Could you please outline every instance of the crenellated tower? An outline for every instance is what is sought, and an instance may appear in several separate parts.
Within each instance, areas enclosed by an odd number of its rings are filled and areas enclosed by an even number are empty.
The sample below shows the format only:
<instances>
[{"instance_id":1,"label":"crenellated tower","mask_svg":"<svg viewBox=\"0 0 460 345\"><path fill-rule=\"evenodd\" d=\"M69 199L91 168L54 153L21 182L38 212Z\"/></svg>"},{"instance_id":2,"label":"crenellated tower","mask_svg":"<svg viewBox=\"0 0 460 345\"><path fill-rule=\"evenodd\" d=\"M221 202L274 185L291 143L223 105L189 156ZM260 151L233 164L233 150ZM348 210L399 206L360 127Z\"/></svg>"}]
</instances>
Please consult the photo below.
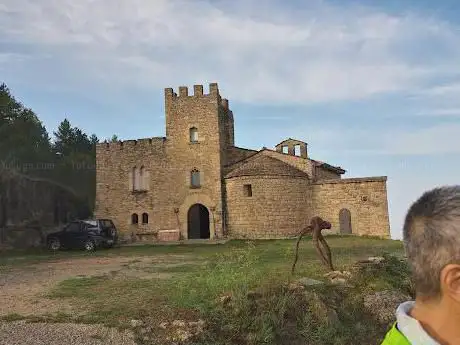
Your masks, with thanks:
<instances>
[{"instance_id":1,"label":"crenellated tower","mask_svg":"<svg viewBox=\"0 0 460 345\"><path fill-rule=\"evenodd\" d=\"M166 138L173 140L183 138L183 127L188 124L189 125L201 123L202 129L196 127L199 138L204 140L208 137L218 136L223 150L230 146L234 146L234 123L233 114L229 107L229 99L221 98L217 83L209 83L209 93L205 94L203 89L203 85L194 85L193 90L193 94L189 94L188 86L179 86L179 95L171 88L165 88L165 107L166 129ZM209 129L215 121L217 126L217 132L205 134L204 129Z\"/></svg>"},{"instance_id":2,"label":"crenellated tower","mask_svg":"<svg viewBox=\"0 0 460 345\"><path fill-rule=\"evenodd\" d=\"M208 201L205 206L209 209L215 209L216 235L222 232L220 216L222 212L222 171L226 162L227 148L234 144L234 132L233 115L228 105L228 100L221 98L217 83L209 83L209 93L204 93L203 85L194 85L193 94L189 94L189 89L185 86L180 86L177 93L171 88L165 88L165 103L166 137L168 144L168 156L173 160L170 165L174 167L175 174L178 178L176 183L180 184L184 175L188 185L193 186L193 176L199 176L200 184L199 188L185 190L177 196L177 200L199 199Z\"/></svg>"}]
</instances>

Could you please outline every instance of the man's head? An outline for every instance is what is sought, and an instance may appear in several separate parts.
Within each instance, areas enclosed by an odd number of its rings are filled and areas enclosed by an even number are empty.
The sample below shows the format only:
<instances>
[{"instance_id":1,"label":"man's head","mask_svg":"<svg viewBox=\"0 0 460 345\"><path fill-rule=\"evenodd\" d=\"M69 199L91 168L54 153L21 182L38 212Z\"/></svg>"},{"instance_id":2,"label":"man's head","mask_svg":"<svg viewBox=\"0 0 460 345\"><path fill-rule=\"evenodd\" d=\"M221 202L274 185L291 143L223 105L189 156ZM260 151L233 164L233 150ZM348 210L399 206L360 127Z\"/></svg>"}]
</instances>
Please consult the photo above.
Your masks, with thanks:
<instances>
[{"instance_id":1,"label":"man's head","mask_svg":"<svg viewBox=\"0 0 460 345\"><path fill-rule=\"evenodd\" d=\"M451 186L433 189L423 194L410 208L406 216L403 232L405 249L413 271L413 276L417 297L423 300L431 300L446 297L460 304L460 186Z\"/></svg>"}]
</instances>

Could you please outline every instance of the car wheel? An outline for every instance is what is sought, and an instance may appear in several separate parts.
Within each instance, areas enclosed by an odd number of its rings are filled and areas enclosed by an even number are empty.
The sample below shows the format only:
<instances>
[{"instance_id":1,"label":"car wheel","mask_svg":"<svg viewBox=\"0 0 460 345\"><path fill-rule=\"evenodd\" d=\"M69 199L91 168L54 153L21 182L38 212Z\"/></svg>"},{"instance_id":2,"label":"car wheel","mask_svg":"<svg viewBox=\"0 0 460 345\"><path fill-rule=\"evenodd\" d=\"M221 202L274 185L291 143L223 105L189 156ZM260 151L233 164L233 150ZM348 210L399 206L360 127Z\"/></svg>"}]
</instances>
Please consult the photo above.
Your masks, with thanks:
<instances>
[{"instance_id":1,"label":"car wheel","mask_svg":"<svg viewBox=\"0 0 460 345\"><path fill-rule=\"evenodd\" d=\"M61 247L60 241L57 239L50 239L48 242L48 248L51 250L56 251L60 249Z\"/></svg>"},{"instance_id":2,"label":"car wheel","mask_svg":"<svg viewBox=\"0 0 460 345\"><path fill-rule=\"evenodd\" d=\"M116 231L113 229L111 229L109 235L111 238L115 238L116 234Z\"/></svg>"},{"instance_id":3,"label":"car wheel","mask_svg":"<svg viewBox=\"0 0 460 345\"><path fill-rule=\"evenodd\" d=\"M96 247L94 241L90 240L87 240L84 245L84 249L89 252L94 251Z\"/></svg>"}]
</instances>

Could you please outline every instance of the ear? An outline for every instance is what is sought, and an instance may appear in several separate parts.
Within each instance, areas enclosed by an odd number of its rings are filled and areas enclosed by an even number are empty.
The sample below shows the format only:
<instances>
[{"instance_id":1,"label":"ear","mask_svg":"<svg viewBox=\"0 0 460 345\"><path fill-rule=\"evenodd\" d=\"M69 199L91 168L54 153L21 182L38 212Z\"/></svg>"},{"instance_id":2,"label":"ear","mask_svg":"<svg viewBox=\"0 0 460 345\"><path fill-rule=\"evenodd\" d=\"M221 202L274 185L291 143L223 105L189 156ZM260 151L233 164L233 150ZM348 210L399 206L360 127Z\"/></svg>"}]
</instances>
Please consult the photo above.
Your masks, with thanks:
<instances>
[{"instance_id":1,"label":"ear","mask_svg":"<svg viewBox=\"0 0 460 345\"><path fill-rule=\"evenodd\" d=\"M441 287L443 294L447 295L452 299L456 301L460 304L460 264L450 264L445 266L441 272L440 279Z\"/></svg>"}]
</instances>

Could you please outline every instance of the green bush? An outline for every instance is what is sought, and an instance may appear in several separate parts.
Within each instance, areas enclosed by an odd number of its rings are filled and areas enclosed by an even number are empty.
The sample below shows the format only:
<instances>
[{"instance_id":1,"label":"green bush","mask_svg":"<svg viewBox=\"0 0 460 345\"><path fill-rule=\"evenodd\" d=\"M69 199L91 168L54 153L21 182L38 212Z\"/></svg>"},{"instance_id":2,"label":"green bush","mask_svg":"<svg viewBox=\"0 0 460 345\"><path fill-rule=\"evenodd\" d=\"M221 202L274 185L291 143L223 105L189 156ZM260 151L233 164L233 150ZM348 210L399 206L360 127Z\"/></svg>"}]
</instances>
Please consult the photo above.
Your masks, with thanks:
<instances>
[{"instance_id":1,"label":"green bush","mask_svg":"<svg viewBox=\"0 0 460 345\"><path fill-rule=\"evenodd\" d=\"M397 257L386 253L383 255L384 261L380 264L370 265L361 268L354 277L352 283L357 289L363 293L368 292L386 290L397 290L414 297L414 293L410 278L410 268L406 260Z\"/></svg>"},{"instance_id":2,"label":"green bush","mask_svg":"<svg viewBox=\"0 0 460 345\"><path fill-rule=\"evenodd\" d=\"M370 265L358 271L352 281L354 287L349 287L324 285L303 291L292 291L288 289L288 272L280 272L270 276L261 258L261 254L251 242L244 248L236 248L232 252L213 257L211 261L203 270L184 275L174 281L172 298L176 307L198 310L207 321L208 327L195 344L237 345L276 344L342 345L349 344L371 344L383 338L386 329L367 312L363 305L363 295L368 292L384 289L396 289L406 292L409 287L408 283L409 271L406 261L385 254L385 261L378 265ZM231 296L229 303L223 303L217 298L224 294Z\"/></svg>"},{"instance_id":3,"label":"green bush","mask_svg":"<svg viewBox=\"0 0 460 345\"><path fill-rule=\"evenodd\" d=\"M290 291L284 286L280 284L262 289L259 299L253 300L241 295L236 298L228 305L216 307L207 314L207 320L210 326L200 339L200 344L218 344L222 345L239 344L251 345L262 344L292 344L327 345L372 344L376 338L381 339L386 330L366 312L360 300L347 299L346 294L337 291L337 287L325 287L302 291Z\"/></svg>"}]
</instances>

